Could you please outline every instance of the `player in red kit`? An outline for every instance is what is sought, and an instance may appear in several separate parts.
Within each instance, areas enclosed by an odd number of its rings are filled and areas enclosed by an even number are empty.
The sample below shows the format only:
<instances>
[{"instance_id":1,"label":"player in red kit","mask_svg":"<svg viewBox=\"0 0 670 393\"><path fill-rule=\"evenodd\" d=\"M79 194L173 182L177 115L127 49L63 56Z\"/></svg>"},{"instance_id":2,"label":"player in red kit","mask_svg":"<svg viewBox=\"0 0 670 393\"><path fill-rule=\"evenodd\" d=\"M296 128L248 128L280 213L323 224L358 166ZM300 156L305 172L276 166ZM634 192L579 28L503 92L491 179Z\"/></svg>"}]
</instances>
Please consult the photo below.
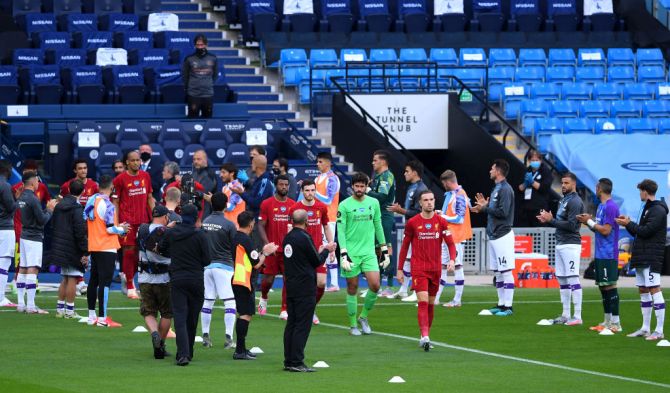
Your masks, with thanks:
<instances>
[{"instance_id":1,"label":"player in red kit","mask_svg":"<svg viewBox=\"0 0 670 393\"><path fill-rule=\"evenodd\" d=\"M446 243L451 258L447 266L448 270L453 270L456 253L456 248L448 228L448 222L434 211L435 201L433 192L429 190L423 190L420 195L421 212L407 221L402 244L398 261L405 261L410 244L412 248L411 265L412 284L417 295L418 305L418 322L421 334L420 345L425 351L429 351L431 347L429 336L430 328L432 324L434 312L434 299L439 287L441 272L441 253L442 242ZM397 280L402 283L404 279L404 275L400 266L397 271Z\"/></svg>"},{"instance_id":2,"label":"player in red kit","mask_svg":"<svg viewBox=\"0 0 670 393\"><path fill-rule=\"evenodd\" d=\"M117 222L130 224L130 229L125 236L119 240L123 251L122 272L122 282L125 276L128 298L138 299L134 284L134 279L137 269L139 257L136 240L137 231L140 225L150 221L150 213L153 209L155 204L152 194L152 188L150 176L147 172L140 170L141 161L139 152L131 151L126 154L125 161L127 170L118 175L113 181L114 189L113 200Z\"/></svg>"},{"instance_id":3,"label":"player in red kit","mask_svg":"<svg viewBox=\"0 0 670 393\"><path fill-rule=\"evenodd\" d=\"M287 233L290 220L289 211L290 207L294 205L295 201L287 197L289 186L289 178L285 175L277 175L274 180L275 192L273 196L264 200L260 205L259 226L259 234L264 244L272 243L277 244L283 244L284 237ZM265 259L265 265L263 269L263 278L261 282L261 297L258 307L258 312L260 316L266 314L268 294L273 285L275 276L280 273L284 273L283 256L283 251L281 248ZM287 319L285 286L282 289L282 302L280 316L283 319Z\"/></svg>"},{"instance_id":4,"label":"player in red kit","mask_svg":"<svg viewBox=\"0 0 670 393\"><path fill-rule=\"evenodd\" d=\"M93 179L87 178L88 170L87 161L83 159L76 159L73 164L73 172L75 173L75 177L65 182L61 187L60 192L60 196L64 197L70 194L70 184L75 180L81 181L84 185L84 190L79 199L79 203L84 207L89 197L98 193L98 184Z\"/></svg>"},{"instance_id":5,"label":"player in red kit","mask_svg":"<svg viewBox=\"0 0 670 393\"><path fill-rule=\"evenodd\" d=\"M329 225L328 208L325 204L319 201L315 198L316 192L316 187L315 182L309 179L302 180L301 189L303 198L293 205L289 211L291 217L296 210L301 209L307 211L307 217L306 230L312 239L315 247L318 250L324 242L324 236L326 244L333 242L334 235ZM318 304L324 293L327 276L326 263L316 268L317 282L316 302ZM319 324L319 320L316 314L313 314L313 324Z\"/></svg>"}]
</instances>

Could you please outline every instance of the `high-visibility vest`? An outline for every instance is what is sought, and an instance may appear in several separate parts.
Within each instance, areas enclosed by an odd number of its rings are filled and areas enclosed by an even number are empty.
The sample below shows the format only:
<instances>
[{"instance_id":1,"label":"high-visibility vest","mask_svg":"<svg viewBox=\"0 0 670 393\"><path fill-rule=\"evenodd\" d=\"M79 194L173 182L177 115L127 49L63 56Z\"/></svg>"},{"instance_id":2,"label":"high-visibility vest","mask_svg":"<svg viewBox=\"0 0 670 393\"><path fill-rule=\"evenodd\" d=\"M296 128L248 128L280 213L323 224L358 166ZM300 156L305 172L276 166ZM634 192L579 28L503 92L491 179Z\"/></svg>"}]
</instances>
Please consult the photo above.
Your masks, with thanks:
<instances>
[{"instance_id":1,"label":"high-visibility vest","mask_svg":"<svg viewBox=\"0 0 670 393\"><path fill-rule=\"evenodd\" d=\"M319 175L315 180L316 192L322 195L327 195L327 190L328 184L331 179L336 181L338 185L338 190L333 197L333 199L330 204L327 204L328 212L328 218L329 222L337 222L337 212L339 204L339 195L340 181L336 174L335 175L332 170L330 171Z\"/></svg>"},{"instance_id":2,"label":"high-visibility vest","mask_svg":"<svg viewBox=\"0 0 670 393\"><path fill-rule=\"evenodd\" d=\"M94 204L94 220L87 220L88 236L88 252L95 252L111 250L116 250L120 248L119 237L115 234L111 234L107 232L107 226L103 218L98 215L97 208L100 203L107 203L102 197L96 197ZM113 225L117 225L116 219Z\"/></svg>"},{"instance_id":3,"label":"high-visibility vest","mask_svg":"<svg viewBox=\"0 0 670 393\"><path fill-rule=\"evenodd\" d=\"M460 243L473 237L471 222L470 212L466 205L466 209L463 223L459 224L449 223L449 230L455 243ZM449 216L455 216L456 214L455 208L456 202L456 196L448 203L446 215ZM468 197L465 191L460 187L455 194L460 195L464 197L466 201L468 201Z\"/></svg>"},{"instance_id":4,"label":"high-visibility vest","mask_svg":"<svg viewBox=\"0 0 670 393\"><path fill-rule=\"evenodd\" d=\"M246 202L242 198L232 211L224 210L224 217L238 226L237 218L242 212L246 210ZM235 181L225 185L222 189L222 191L227 197L230 204L231 197L233 193L230 188L233 185L242 185L238 180L234 180Z\"/></svg>"},{"instance_id":5,"label":"high-visibility vest","mask_svg":"<svg viewBox=\"0 0 670 393\"><path fill-rule=\"evenodd\" d=\"M237 285L244 286L250 290L251 290L251 276L252 268L251 262L244 247L240 244L238 244L235 251L235 260L234 273L232 283L233 285Z\"/></svg>"}]
</instances>

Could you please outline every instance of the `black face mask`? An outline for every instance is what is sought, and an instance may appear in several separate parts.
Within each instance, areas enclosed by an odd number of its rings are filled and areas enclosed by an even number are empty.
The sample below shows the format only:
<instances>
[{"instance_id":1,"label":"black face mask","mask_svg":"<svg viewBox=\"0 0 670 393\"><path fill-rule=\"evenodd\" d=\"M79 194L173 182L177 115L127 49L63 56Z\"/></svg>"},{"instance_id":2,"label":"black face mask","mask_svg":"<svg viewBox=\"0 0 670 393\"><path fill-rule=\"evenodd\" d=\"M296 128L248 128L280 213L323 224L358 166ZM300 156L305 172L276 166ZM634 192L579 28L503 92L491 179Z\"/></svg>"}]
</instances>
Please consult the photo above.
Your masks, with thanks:
<instances>
[{"instance_id":1,"label":"black face mask","mask_svg":"<svg viewBox=\"0 0 670 393\"><path fill-rule=\"evenodd\" d=\"M196 48L196 55L200 57L204 57L207 53L207 49L205 48Z\"/></svg>"},{"instance_id":2,"label":"black face mask","mask_svg":"<svg viewBox=\"0 0 670 393\"><path fill-rule=\"evenodd\" d=\"M143 163L144 162L149 161L151 158L151 153L146 152L142 152L140 155L140 157Z\"/></svg>"},{"instance_id":3,"label":"black face mask","mask_svg":"<svg viewBox=\"0 0 670 393\"><path fill-rule=\"evenodd\" d=\"M278 168L272 168L272 171L274 175L279 175L281 174L281 170Z\"/></svg>"}]
</instances>

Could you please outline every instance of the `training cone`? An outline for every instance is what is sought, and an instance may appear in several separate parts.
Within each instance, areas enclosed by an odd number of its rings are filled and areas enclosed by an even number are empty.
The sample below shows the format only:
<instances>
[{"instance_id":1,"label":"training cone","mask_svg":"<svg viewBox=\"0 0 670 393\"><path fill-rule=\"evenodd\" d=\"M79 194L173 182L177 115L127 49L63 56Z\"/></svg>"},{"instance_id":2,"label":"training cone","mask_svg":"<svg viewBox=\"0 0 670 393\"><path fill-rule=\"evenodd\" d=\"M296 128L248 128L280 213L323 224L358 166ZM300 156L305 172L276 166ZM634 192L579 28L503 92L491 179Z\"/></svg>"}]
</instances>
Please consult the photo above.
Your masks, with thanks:
<instances>
[{"instance_id":1,"label":"training cone","mask_svg":"<svg viewBox=\"0 0 670 393\"><path fill-rule=\"evenodd\" d=\"M657 344L658 347L670 347L670 341L663 339L665 340L660 340Z\"/></svg>"},{"instance_id":2,"label":"training cone","mask_svg":"<svg viewBox=\"0 0 670 393\"><path fill-rule=\"evenodd\" d=\"M387 382L392 383L405 383L405 381L402 377L398 376L394 376Z\"/></svg>"},{"instance_id":3,"label":"training cone","mask_svg":"<svg viewBox=\"0 0 670 393\"><path fill-rule=\"evenodd\" d=\"M203 342L203 338L200 336L195 336L195 340L193 340L197 343L201 343Z\"/></svg>"},{"instance_id":4,"label":"training cone","mask_svg":"<svg viewBox=\"0 0 670 393\"><path fill-rule=\"evenodd\" d=\"M483 316L489 316L493 315L489 310L485 309L483 310L481 310L478 315Z\"/></svg>"},{"instance_id":5,"label":"training cone","mask_svg":"<svg viewBox=\"0 0 670 393\"><path fill-rule=\"evenodd\" d=\"M88 318L87 317L83 317L79 319L78 322L79 323L86 323L88 322Z\"/></svg>"},{"instance_id":6,"label":"training cone","mask_svg":"<svg viewBox=\"0 0 670 393\"><path fill-rule=\"evenodd\" d=\"M132 330L132 332L137 333L144 333L149 331L145 328L146 327L141 326L138 326Z\"/></svg>"},{"instance_id":7,"label":"training cone","mask_svg":"<svg viewBox=\"0 0 670 393\"><path fill-rule=\"evenodd\" d=\"M324 361L318 361L312 366L315 368L329 368L329 365Z\"/></svg>"},{"instance_id":8,"label":"training cone","mask_svg":"<svg viewBox=\"0 0 670 393\"><path fill-rule=\"evenodd\" d=\"M253 354L261 354L265 352L261 349L262 348L257 347L254 347L250 349L250 352Z\"/></svg>"},{"instance_id":9,"label":"training cone","mask_svg":"<svg viewBox=\"0 0 670 393\"><path fill-rule=\"evenodd\" d=\"M610 329L606 328L599 333L599 335L603 335L607 336L614 335L614 334Z\"/></svg>"},{"instance_id":10,"label":"training cone","mask_svg":"<svg viewBox=\"0 0 670 393\"><path fill-rule=\"evenodd\" d=\"M537 325L542 326L548 326L553 325L552 322L546 319L543 319L538 322L537 321Z\"/></svg>"}]
</instances>

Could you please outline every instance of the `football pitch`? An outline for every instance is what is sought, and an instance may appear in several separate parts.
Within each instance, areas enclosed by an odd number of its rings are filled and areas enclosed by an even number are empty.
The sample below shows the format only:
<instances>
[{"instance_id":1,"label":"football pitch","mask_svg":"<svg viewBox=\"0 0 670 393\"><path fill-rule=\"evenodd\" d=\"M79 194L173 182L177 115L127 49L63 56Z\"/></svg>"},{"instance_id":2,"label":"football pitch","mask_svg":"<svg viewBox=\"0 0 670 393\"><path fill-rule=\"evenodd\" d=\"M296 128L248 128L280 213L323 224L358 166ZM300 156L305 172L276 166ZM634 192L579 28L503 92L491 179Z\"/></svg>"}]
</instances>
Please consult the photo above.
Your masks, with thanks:
<instances>
[{"instance_id":1,"label":"football pitch","mask_svg":"<svg viewBox=\"0 0 670 393\"><path fill-rule=\"evenodd\" d=\"M0 311L0 331L2 335L2 355L0 359L0 392L149 392L348 392L563 392L588 391L599 392L670 391L670 347L657 347L655 342L624 337L641 325L639 298L635 288L620 289L623 334L601 336L587 328L603 320L599 291L592 287L584 290L583 326L536 326L539 320L559 316L561 308L557 289L523 289L516 291L514 317L478 316L479 311L492 305L496 296L494 287L466 287L463 306L457 310L437 306L430 336L436 348L427 353L418 347L417 307L412 303L381 299L369 316L374 335L355 337L348 336L344 291L326 294L317 311L322 324L313 327L306 351L306 364L324 361L330 366L309 374L282 371L284 321L278 319L278 291L271 294L268 315L253 318L246 345L264 350L255 361L233 361L231 351L223 348L224 334L222 302L217 303L213 316L211 336L215 347L207 349L196 343L194 361L187 367L175 367L173 357L162 360L153 360L150 338L147 333L131 333L135 327L143 324L136 301L128 300L115 291L109 302L111 317L125 326L118 329L104 329L54 317L55 293L38 294L38 306L50 310L50 315L27 315L5 310ZM86 315L85 297L76 301L79 314ZM175 354L175 340L167 340L168 352ZM442 300L450 300L454 288L446 288ZM399 376L407 382L396 384L387 382L394 376Z\"/></svg>"}]
</instances>

